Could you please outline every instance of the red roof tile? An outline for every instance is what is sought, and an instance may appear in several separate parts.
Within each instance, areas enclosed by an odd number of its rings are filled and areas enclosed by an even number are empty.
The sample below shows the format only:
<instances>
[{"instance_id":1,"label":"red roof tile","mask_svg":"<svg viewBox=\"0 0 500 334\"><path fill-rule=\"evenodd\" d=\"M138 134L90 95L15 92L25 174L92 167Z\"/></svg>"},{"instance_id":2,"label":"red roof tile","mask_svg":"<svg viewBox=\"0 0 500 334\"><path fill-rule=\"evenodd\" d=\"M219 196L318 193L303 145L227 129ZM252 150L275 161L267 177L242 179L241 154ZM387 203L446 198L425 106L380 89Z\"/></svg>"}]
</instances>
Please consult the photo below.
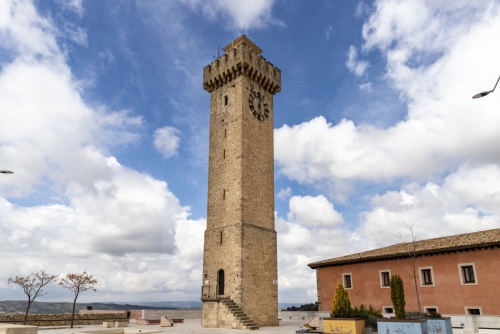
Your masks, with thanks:
<instances>
[{"instance_id":1,"label":"red roof tile","mask_svg":"<svg viewBox=\"0 0 500 334\"><path fill-rule=\"evenodd\" d=\"M416 241L415 244L416 255L433 254L443 252L470 249L481 247L496 246L500 246L500 229L493 229L483 231L436 238ZM408 257L412 249L412 243L400 243L398 244L363 252L330 259L319 261L308 264L309 267L313 269L320 267L341 265L389 259L394 258Z\"/></svg>"}]
</instances>

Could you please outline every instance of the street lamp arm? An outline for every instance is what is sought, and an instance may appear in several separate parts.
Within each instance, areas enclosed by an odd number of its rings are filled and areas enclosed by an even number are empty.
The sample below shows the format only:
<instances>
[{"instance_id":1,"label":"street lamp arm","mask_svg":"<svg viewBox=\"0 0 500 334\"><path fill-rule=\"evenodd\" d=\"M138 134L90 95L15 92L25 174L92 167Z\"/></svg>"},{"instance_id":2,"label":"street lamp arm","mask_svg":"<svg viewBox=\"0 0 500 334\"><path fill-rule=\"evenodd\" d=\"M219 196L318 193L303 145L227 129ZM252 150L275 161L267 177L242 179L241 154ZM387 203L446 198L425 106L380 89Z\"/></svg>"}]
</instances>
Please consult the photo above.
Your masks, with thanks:
<instances>
[{"instance_id":1,"label":"street lamp arm","mask_svg":"<svg viewBox=\"0 0 500 334\"><path fill-rule=\"evenodd\" d=\"M500 81L500 75L499 78L498 78L496 83L492 91L490 92L493 92L497 86L499 81Z\"/></svg>"},{"instance_id":2,"label":"street lamp arm","mask_svg":"<svg viewBox=\"0 0 500 334\"><path fill-rule=\"evenodd\" d=\"M0 170L0 173L7 174L13 174L13 172L8 170Z\"/></svg>"},{"instance_id":3,"label":"street lamp arm","mask_svg":"<svg viewBox=\"0 0 500 334\"><path fill-rule=\"evenodd\" d=\"M500 75L499 78L498 78L496 83L493 89L489 91L487 91L481 92L473 96L472 98L475 99L483 97L491 93L495 90L497 86L499 81L500 81Z\"/></svg>"}]
</instances>

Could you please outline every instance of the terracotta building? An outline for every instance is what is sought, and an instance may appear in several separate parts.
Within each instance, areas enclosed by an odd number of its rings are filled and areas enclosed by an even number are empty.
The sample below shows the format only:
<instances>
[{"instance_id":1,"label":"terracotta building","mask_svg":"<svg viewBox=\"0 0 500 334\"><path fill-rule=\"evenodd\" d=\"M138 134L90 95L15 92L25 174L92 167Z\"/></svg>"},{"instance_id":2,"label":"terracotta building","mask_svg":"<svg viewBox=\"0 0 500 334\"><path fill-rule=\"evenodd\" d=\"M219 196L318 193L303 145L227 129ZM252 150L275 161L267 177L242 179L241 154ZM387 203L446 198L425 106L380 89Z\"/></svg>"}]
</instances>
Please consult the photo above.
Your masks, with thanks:
<instances>
[{"instance_id":1,"label":"terracotta building","mask_svg":"<svg viewBox=\"0 0 500 334\"><path fill-rule=\"evenodd\" d=\"M418 241L414 244L416 257L416 280L422 311L434 311L444 314L467 314L500 315L500 229L483 231ZM398 274L403 278L407 311L417 311L418 307L414 280L411 274L414 266L410 256L413 244L398 244L378 249L312 263L308 266L316 270L318 295L321 311L331 311L333 295L336 285L341 281L347 290L352 304L358 306L363 303L381 309L384 314L391 314L393 310L390 294L389 280L391 275Z\"/></svg>"}]
</instances>

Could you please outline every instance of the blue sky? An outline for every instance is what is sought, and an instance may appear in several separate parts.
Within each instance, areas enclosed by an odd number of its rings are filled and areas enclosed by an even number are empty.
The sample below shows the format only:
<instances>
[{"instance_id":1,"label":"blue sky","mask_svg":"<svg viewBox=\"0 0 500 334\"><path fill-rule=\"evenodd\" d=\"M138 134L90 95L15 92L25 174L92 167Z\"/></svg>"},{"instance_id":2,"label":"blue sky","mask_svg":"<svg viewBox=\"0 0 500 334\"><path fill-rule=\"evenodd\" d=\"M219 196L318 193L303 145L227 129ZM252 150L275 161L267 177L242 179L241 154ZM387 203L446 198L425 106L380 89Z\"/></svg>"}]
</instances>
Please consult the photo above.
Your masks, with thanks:
<instances>
[{"instance_id":1,"label":"blue sky","mask_svg":"<svg viewBox=\"0 0 500 334\"><path fill-rule=\"evenodd\" d=\"M282 91L275 96L275 183L279 262L279 302L312 302L316 300L315 274L306 263L399 242L394 233L407 231L408 224L416 222L417 233L426 238L500 227L500 155L495 143L500 142L500 96L495 93L477 101L470 98L477 92L491 89L500 74L500 46L496 42L500 32L500 2L496 1L324 1L245 0L111 1L6 1L0 2L0 169L14 170L15 174L0 176L0 296L4 299L24 299L21 289L6 284L7 278L43 269L56 274L87 270L99 278L98 292L80 296L82 301L121 301L200 300L203 236L206 214L209 107L209 94L202 89L202 70L227 43L244 33L263 50L263 56L282 70ZM40 301L69 299L66 292L54 287Z\"/></svg>"}]
</instances>

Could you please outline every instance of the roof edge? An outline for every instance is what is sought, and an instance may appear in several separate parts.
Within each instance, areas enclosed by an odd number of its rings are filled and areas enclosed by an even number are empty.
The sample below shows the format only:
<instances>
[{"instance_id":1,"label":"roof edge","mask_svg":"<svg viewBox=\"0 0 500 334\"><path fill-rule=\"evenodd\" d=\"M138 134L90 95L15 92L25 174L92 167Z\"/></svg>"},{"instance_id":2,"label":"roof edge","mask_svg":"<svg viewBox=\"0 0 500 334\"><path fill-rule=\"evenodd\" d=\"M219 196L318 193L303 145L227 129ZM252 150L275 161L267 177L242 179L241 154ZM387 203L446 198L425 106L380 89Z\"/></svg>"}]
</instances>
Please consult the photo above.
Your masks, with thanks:
<instances>
[{"instance_id":1,"label":"roof edge","mask_svg":"<svg viewBox=\"0 0 500 334\"><path fill-rule=\"evenodd\" d=\"M331 259L332 261L327 260L317 261L307 265L312 269L323 267L354 264L365 262L373 262L383 260L390 260L400 258L406 258L411 257L406 253L397 253L395 254L384 255L376 256L370 256L363 258L349 259L334 261L335 259ZM493 242L481 243L469 245L449 247L445 248L438 249L417 251L416 254L417 256L426 255L430 255L456 251L473 250L485 248L500 247L500 241L495 241Z\"/></svg>"}]
</instances>

